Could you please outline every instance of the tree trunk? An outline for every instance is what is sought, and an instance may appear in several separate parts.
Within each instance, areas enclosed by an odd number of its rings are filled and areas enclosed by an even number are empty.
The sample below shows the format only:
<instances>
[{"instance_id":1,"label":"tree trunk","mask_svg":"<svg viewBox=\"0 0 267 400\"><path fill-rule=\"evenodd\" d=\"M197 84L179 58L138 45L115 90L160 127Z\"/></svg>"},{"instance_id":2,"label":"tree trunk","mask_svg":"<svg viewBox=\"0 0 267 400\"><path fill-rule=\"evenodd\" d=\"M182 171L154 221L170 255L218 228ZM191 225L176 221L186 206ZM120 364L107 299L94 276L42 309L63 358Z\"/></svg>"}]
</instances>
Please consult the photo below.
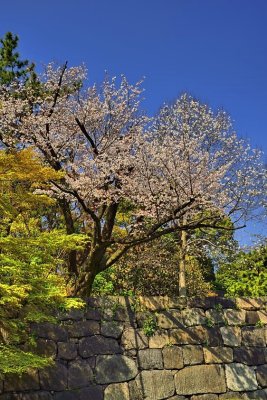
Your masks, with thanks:
<instances>
[{"instance_id":1,"label":"tree trunk","mask_svg":"<svg viewBox=\"0 0 267 400\"><path fill-rule=\"evenodd\" d=\"M185 270L186 264L186 248L187 242L186 233L183 229L181 232L181 253L179 267L179 296L185 296L187 295L186 282Z\"/></svg>"}]
</instances>

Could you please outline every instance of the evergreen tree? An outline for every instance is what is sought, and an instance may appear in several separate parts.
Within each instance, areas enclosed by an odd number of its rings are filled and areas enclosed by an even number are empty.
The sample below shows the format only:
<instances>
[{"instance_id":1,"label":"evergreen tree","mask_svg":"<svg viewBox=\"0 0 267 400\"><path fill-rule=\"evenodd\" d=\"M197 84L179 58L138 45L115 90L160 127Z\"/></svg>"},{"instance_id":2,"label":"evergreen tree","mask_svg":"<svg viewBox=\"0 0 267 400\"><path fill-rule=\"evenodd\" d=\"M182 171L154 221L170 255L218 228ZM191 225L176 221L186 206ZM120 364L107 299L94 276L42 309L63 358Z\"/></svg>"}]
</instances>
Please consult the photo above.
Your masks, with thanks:
<instances>
[{"instance_id":1,"label":"evergreen tree","mask_svg":"<svg viewBox=\"0 0 267 400\"><path fill-rule=\"evenodd\" d=\"M27 80L34 73L34 69L35 65L27 60L21 60L18 52L16 51L18 44L19 39L17 35L16 35L11 32L7 32L2 40L0 38L0 45L1 43L0 52L0 84L9 85L14 81L22 79Z\"/></svg>"}]
</instances>

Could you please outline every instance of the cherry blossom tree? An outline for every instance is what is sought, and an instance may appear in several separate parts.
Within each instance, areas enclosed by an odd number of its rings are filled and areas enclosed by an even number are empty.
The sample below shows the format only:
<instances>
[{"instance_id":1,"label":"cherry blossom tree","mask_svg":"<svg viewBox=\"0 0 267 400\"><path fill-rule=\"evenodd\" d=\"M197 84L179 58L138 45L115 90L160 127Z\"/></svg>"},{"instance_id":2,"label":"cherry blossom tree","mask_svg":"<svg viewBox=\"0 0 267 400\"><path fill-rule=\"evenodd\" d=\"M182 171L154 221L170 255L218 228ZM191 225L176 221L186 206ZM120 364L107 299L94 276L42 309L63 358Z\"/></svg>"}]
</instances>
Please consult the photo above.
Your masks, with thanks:
<instances>
[{"instance_id":1,"label":"cherry blossom tree","mask_svg":"<svg viewBox=\"0 0 267 400\"><path fill-rule=\"evenodd\" d=\"M60 181L52 181L48 194L57 198L65 220L66 230L69 234L80 231L88 234L88 244L83 253L71 253L69 263L69 273L73 280L74 292L83 296L89 295L95 276L114 264L131 248L142 243L146 243L172 232L188 232L197 228L235 229L242 227L253 211L258 210L264 193L265 178L260 153L253 150L233 132L229 117L223 112L215 113L207 106L184 94L172 105L163 107L153 121L140 112L140 102L142 94L141 82L131 86L122 75L119 85L115 79L106 77L100 89L95 85L88 88L83 85L86 75L85 67L69 68L65 65L58 69L49 64L37 92L35 87L16 84L16 87L0 88L0 131L3 143L7 146L34 146L49 166L65 174ZM223 223L227 215L233 220L230 228Z\"/></svg>"}]
</instances>

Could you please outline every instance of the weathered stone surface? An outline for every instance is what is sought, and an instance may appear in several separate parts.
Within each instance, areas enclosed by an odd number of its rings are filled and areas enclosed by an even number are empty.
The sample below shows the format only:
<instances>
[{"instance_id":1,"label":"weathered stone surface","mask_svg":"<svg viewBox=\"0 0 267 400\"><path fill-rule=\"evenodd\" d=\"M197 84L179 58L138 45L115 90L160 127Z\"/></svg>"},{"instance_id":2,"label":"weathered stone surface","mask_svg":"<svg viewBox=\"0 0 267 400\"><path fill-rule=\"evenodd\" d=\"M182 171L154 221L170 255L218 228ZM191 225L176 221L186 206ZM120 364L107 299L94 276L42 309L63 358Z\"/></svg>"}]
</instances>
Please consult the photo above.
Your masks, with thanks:
<instances>
[{"instance_id":1,"label":"weathered stone surface","mask_svg":"<svg viewBox=\"0 0 267 400\"><path fill-rule=\"evenodd\" d=\"M68 360L72 360L76 358L77 354L77 345L76 343L68 342L59 342L58 345L58 357L62 359Z\"/></svg>"},{"instance_id":2,"label":"weathered stone surface","mask_svg":"<svg viewBox=\"0 0 267 400\"><path fill-rule=\"evenodd\" d=\"M175 393L174 381L172 373L167 371L143 371L137 376L136 381L143 395L143 398L147 400L158 400L165 399L171 396Z\"/></svg>"},{"instance_id":3,"label":"weathered stone surface","mask_svg":"<svg viewBox=\"0 0 267 400\"><path fill-rule=\"evenodd\" d=\"M230 364L225 365L226 379L228 389L235 391L251 391L257 389L257 382L254 369L246 365L239 363L234 363Z\"/></svg>"},{"instance_id":4,"label":"weathered stone surface","mask_svg":"<svg viewBox=\"0 0 267 400\"><path fill-rule=\"evenodd\" d=\"M36 324L32 324L31 328L34 333L40 338L50 339L56 341L66 341L68 338L68 334L65 328L62 326L46 322L42 323Z\"/></svg>"},{"instance_id":5,"label":"weathered stone surface","mask_svg":"<svg viewBox=\"0 0 267 400\"><path fill-rule=\"evenodd\" d=\"M224 316L223 312L221 312L215 309L208 309L205 314L207 319L210 320L216 324L224 324Z\"/></svg>"},{"instance_id":6,"label":"weathered stone surface","mask_svg":"<svg viewBox=\"0 0 267 400\"><path fill-rule=\"evenodd\" d=\"M92 385L92 386L84 388L78 390L78 400L103 400L104 398L103 391L103 387L96 385Z\"/></svg>"},{"instance_id":7,"label":"weathered stone surface","mask_svg":"<svg viewBox=\"0 0 267 400\"><path fill-rule=\"evenodd\" d=\"M163 369L163 364L162 353L160 349L144 349L146 350L141 350L138 352L137 363L139 368L142 369Z\"/></svg>"},{"instance_id":8,"label":"weathered stone surface","mask_svg":"<svg viewBox=\"0 0 267 400\"><path fill-rule=\"evenodd\" d=\"M236 304L238 308L246 310L257 310L263 307L264 304L262 300L261 299L245 298L237 298L236 300Z\"/></svg>"},{"instance_id":9,"label":"weathered stone surface","mask_svg":"<svg viewBox=\"0 0 267 400\"><path fill-rule=\"evenodd\" d=\"M87 320L91 320L100 321L101 319L101 310L96 309L92 308L89 308L85 313L85 317Z\"/></svg>"},{"instance_id":10,"label":"weathered stone surface","mask_svg":"<svg viewBox=\"0 0 267 400\"><path fill-rule=\"evenodd\" d=\"M243 310L226 309L225 311L224 309L224 318L228 325L239 325L245 323L246 317L246 312Z\"/></svg>"},{"instance_id":11,"label":"weathered stone surface","mask_svg":"<svg viewBox=\"0 0 267 400\"><path fill-rule=\"evenodd\" d=\"M151 337L149 339L149 348L162 348L165 346L170 344L170 339L169 335L167 331L161 331L159 330L155 332L155 334Z\"/></svg>"},{"instance_id":12,"label":"weathered stone surface","mask_svg":"<svg viewBox=\"0 0 267 400\"><path fill-rule=\"evenodd\" d=\"M199 393L199 394L216 393L222 393L226 391L225 379L224 375L224 371L222 367L218 365L197 365L186 367L175 374L175 382L176 390L177 394L188 395Z\"/></svg>"},{"instance_id":13,"label":"weathered stone surface","mask_svg":"<svg viewBox=\"0 0 267 400\"><path fill-rule=\"evenodd\" d=\"M212 347L221 346L223 345L223 341L220 329L218 326L214 326L216 327L208 327L206 328L207 334L207 344Z\"/></svg>"},{"instance_id":14,"label":"weathered stone surface","mask_svg":"<svg viewBox=\"0 0 267 400\"><path fill-rule=\"evenodd\" d=\"M208 338L208 335L206 327L200 326L193 326L195 327L190 327L186 328L186 327L178 329L172 329L169 331L170 339L170 343L175 344L199 344L207 342Z\"/></svg>"},{"instance_id":15,"label":"weathered stone surface","mask_svg":"<svg viewBox=\"0 0 267 400\"><path fill-rule=\"evenodd\" d=\"M209 364L218 363L228 363L233 362L233 351L231 348L227 347L211 347L205 348L206 347L203 348L204 354L205 363Z\"/></svg>"},{"instance_id":16,"label":"weathered stone surface","mask_svg":"<svg viewBox=\"0 0 267 400\"><path fill-rule=\"evenodd\" d=\"M40 391L36 392L32 392L28 393L24 392L20 393L7 393L0 395L0 399L3 400L52 400L52 395L49 393L51 392L43 391Z\"/></svg>"},{"instance_id":17,"label":"weathered stone surface","mask_svg":"<svg viewBox=\"0 0 267 400\"><path fill-rule=\"evenodd\" d=\"M256 370L256 375L258 383L261 387L267 387L267 365L260 365L262 366L258 366Z\"/></svg>"},{"instance_id":18,"label":"weathered stone surface","mask_svg":"<svg viewBox=\"0 0 267 400\"><path fill-rule=\"evenodd\" d=\"M57 353L57 348L56 344L53 340L45 339L38 338L36 341L36 348L35 350L37 354L42 355L48 357L55 357Z\"/></svg>"},{"instance_id":19,"label":"weathered stone surface","mask_svg":"<svg viewBox=\"0 0 267 400\"><path fill-rule=\"evenodd\" d=\"M67 320L74 320L76 321L81 320L84 318L85 314L85 309L83 308L73 308L59 315L59 319L62 321Z\"/></svg>"},{"instance_id":20,"label":"weathered stone surface","mask_svg":"<svg viewBox=\"0 0 267 400\"><path fill-rule=\"evenodd\" d=\"M103 321L103 323L101 325L101 333L103 336L110 337L117 339L122 335L123 329L123 325L119 324L118 322L112 321Z\"/></svg>"},{"instance_id":21,"label":"weathered stone surface","mask_svg":"<svg viewBox=\"0 0 267 400\"><path fill-rule=\"evenodd\" d=\"M182 347L184 363L186 365L190 365L199 364L203 362L203 350L202 346L198 345L187 345Z\"/></svg>"},{"instance_id":22,"label":"weathered stone surface","mask_svg":"<svg viewBox=\"0 0 267 400\"><path fill-rule=\"evenodd\" d=\"M166 308L173 309L179 309L179 310L184 308L187 307L187 297L172 297L168 299L168 307Z\"/></svg>"},{"instance_id":23,"label":"weathered stone surface","mask_svg":"<svg viewBox=\"0 0 267 400\"><path fill-rule=\"evenodd\" d=\"M19 391L32 390L36 390L40 389L38 373L37 370L33 370L26 373L21 375L21 376L13 374L7 376L4 382L4 390L7 391Z\"/></svg>"},{"instance_id":24,"label":"weathered stone surface","mask_svg":"<svg viewBox=\"0 0 267 400\"><path fill-rule=\"evenodd\" d=\"M138 372L136 364L133 360L125 356L121 355L101 355L97 357L96 368L96 381L100 384L104 384L122 382L135 378Z\"/></svg>"},{"instance_id":25,"label":"weathered stone surface","mask_svg":"<svg viewBox=\"0 0 267 400\"><path fill-rule=\"evenodd\" d=\"M142 389L137 385L136 380L133 380L128 383L130 398L132 400L143 400L143 398Z\"/></svg>"},{"instance_id":26,"label":"weathered stone surface","mask_svg":"<svg viewBox=\"0 0 267 400\"><path fill-rule=\"evenodd\" d=\"M219 395L219 400L227 400L225 399L230 400L237 400L242 399L242 394L237 393L239 392L234 392L230 391L232 392L227 392L223 394Z\"/></svg>"},{"instance_id":27,"label":"weathered stone surface","mask_svg":"<svg viewBox=\"0 0 267 400\"><path fill-rule=\"evenodd\" d=\"M94 355L109 354L115 354L120 353L123 351L122 350L115 339L110 338L106 338L99 335L90 337L84 338L82 338L79 342L79 353L81 357L86 358Z\"/></svg>"},{"instance_id":28,"label":"weathered stone surface","mask_svg":"<svg viewBox=\"0 0 267 400\"><path fill-rule=\"evenodd\" d=\"M77 321L74 323L65 326L66 329L69 334L70 337L78 338L83 337L92 336L100 333L100 326L99 322L91 320L88 320L84 321Z\"/></svg>"},{"instance_id":29,"label":"weathered stone surface","mask_svg":"<svg viewBox=\"0 0 267 400\"><path fill-rule=\"evenodd\" d=\"M259 320L260 322L260 319L257 311L246 311L246 324L249 325L255 325Z\"/></svg>"},{"instance_id":30,"label":"weathered stone surface","mask_svg":"<svg viewBox=\"0 0 267 400\"><path fill-rule=\"evenodd\" d=\"M169 400L186 400L186 397L177 395L174 396L168 399Z\"/></svg>"},{"instance_id":31,"label":"weathered stone surface","mask_svg":"<svg viewBox=\"0 0 267 400\"><path fill-rule=\"evenodd\" d=\"M264 324L267 325L267 311L261 310L262 311L258 311L259 320Z\"/></svg>"},{"instance_id":32,"label":"weathered stone surface","mask_svg":"<svg viewBox=\"0 0 267 400\"><path fill-rule=\"evenodd\" d=\"M76 390L73 390L54 393L53 400L104 400L103 389L101 386L92 385L92 386L87 387Z\"/></svg>"},{"instance_id":33,"label":"weathered stone surface","mask_svg":"<svg viewBox=\"0 0 267 400\"><path fill-rule=\"evenodd\" d=\"M144 309L152 311L160 311L168 308L169 306L168 300L169 301L168 297L162 296L152 296L148 297L144 296L140 296L138 297L138 301L139 303L141 308Z\"/></svg>"},{"instance_id":34,"label":"weathered stone surface","mask_svg":"<svg viewBox=\"0 0 267 400\"><path fill-rule=\"evenodd\" d=\"M216 400L218 399L218 395L214 394L205 394L201 395L196 395L192 396L190 400Z\"/></svg>"},{"instance_id":35,"label":"weathered stone surface","mask_svg":"<svg viewBox=\"0 0 267 400\"><path fill-rule=\"evenodd\" d=\"M157 320L157 324L159 328L164 329L169 329L174 327L183 326L182 321L183 321L181 312L177 310L166 310L159 313L158 312Z\"/></svg>"},{"instance_id":36,"label":"weathered stone surface","mask_svg":"<svg viewBox=\"0 0 267 400\"><path fill-rule=\"evenodd\" d=\"M199 308L188 308L181 311L182 315L184 324L187 326L204 325L206 321L206 319L205 314L203 310Z\"/></svg>"},{"instance_id":37,"label":"weathered stone surface","mask_svg":"<svg viewBox=\"0 0 267 400\"><path fill-rule=\"evenodd\" d=\"M170 347L165 347L162 351L164 363L164 368L167 369L179 369L183 368L184 363L183 362L183 353L181 348L177 346L172 346Z\"/></svg>"},{"instance_id":38,"label":"weathered stone surface","mask_svg":"<svg viewBox=\"0 0 267 400\"><path fill-rule=\"evenodd\" d=\"M130 400L129 390L128 385L127 383L115 383L117 384L112 384L106 387L104 394L104 400Z\"/></svg>"},{"instance_id":39,"label":"weathered stone surface","mask_svg":"<svg viewBox=\"0 0 267 400\"><path fill-rule=\"evenodd\" d=\"M245 346L254 346L265 347L265 333L264 328L244 327L242 330L242 344Z\"/></svg>"},{"instance_id":40,"label":"weathered stone surface","mask_svg":"<svg viewBox=\"0 0 267 400\"><path fill-rule=\"evenodd\" d=\"M267 363L267 348L239 347L234 349L234 361L236 362L243 363L249 365L258 365L262 364Z\"/></svg>"},{"instance_id":41,"label":"weathered stone surface","mask_svg":"<svg viewBox=\"0 0 267 400\"><path fill-rule=\"evenodd\" d=\"M52 390L57 391L66 390L67 388L67 369L65 365L58 363L55 364L39 371L40 381L40 385L42 389L47 390Z\"/></svg>"},{"instance_id":42,"label":"weathered stone surface","mask_svg":"<svg viewBox=\"0 0 267 400\"><path fill-rule=\"evenodd\" d=\"M220 329L224 345L229 346L233 346L233 347L242 345L241 344L241 329L238 327L234 327L227 326L225 327L221 327Z\"/></svg>"},{"instance_id":43,"label":"weathered stone surface","mask_svg":"<svg viewBox=\"0 0 267 400\"><path fill-rule=\"evenodd\" d=\"M192 297L194 298L188 298L188 303L187 301L188 307L197 308L202 308L205 310L211 308L212 308L215 306L217 299L216 297L208 297L204 298L202 297L200 298L196 297Z\"/></svg>"},{"instance_id":44,"label":"weathered stone surface","mask_svg":"<svg viewBox=\"0 0 267 400\"><path fill-rule=\"evenodd\" d=\"M68 373L68 388L71 389L75 389L87 386L92 383L93 383L93 372L91 367L87 360L75 360L77 361L73 361L69 364Z\"/></svg>"},{"instance_id":45,"label":"weathered stone surface","mask_svg":"<svg viewBox=\"0 0 267 400\"><path fill-rule=\"evenodd\" d=\"M263 389L261 390L255 390L257 391L243 393L242 398L242 400L266 400L267 398L267 389Z\"/></svg>"},{"instance_id":46,"label":"weathered stone surface","mask_svg":"<svg viewBox=\"0 0 267 400\"><path fill-rule=\"evenodd\" d=\"M133 328L126 328L123 333L121 340L121 345L126 349L143 349L147 347L148 347L148 339L145 335L142 330L135 329Z\"/></svg>"}]
</instances>

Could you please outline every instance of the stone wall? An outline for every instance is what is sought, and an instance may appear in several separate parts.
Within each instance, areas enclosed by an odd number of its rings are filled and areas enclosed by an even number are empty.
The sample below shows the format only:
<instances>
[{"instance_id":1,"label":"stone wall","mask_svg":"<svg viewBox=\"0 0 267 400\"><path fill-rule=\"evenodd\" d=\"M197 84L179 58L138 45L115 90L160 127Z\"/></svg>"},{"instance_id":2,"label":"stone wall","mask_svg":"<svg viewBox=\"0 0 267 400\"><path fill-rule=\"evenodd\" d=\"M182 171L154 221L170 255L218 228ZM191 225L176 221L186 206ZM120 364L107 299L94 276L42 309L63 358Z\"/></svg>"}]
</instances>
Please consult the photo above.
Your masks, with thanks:
<instances>
[{"instance_id":1,"label":"stone wall","mask_svg":"<svg viewBox=\"0 0 267 400\"><path fill-rule=\"evenodd\" d=\"M266 299L240 299L234 300L215 297L196 299L157 297L141 297L133 299L108 297L104 298L89 299L86 310L74 310L60 317L60 325L45 323L32 327L38 336L37 351L55 358L55 364L51 367L38 371L33 371L21 377L10 376L0 385L0 400L154 400L167 399L172 400L267 399L267 328Z\"/></svg>"}]
</instances>

